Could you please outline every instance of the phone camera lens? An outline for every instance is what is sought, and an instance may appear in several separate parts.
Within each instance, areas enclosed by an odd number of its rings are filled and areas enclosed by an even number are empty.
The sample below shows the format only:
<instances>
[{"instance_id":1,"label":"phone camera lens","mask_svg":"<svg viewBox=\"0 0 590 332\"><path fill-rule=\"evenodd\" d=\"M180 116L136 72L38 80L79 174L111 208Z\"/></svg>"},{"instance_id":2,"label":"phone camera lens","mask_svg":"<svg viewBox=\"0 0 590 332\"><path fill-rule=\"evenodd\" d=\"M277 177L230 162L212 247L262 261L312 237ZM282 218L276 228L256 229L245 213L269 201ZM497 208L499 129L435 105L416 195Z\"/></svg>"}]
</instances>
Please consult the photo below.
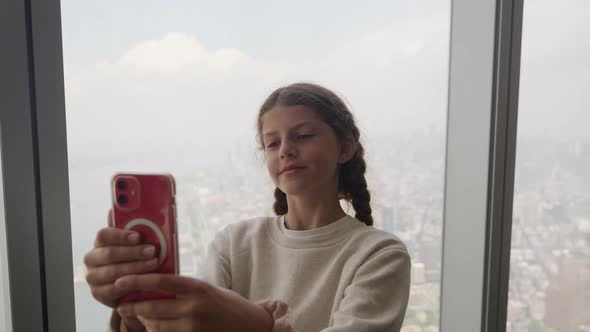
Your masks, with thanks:
<instances>
[{"instance_id":1,"label":"phone camera lens","mask_svg":"<svg viewBox=\"0 0 590 332\"><path fill-rule=\"evenodd\" d=\"M126 204L128 201L128 197L125 195L119 195L117 199L118 203L121 204Z\"/></svg>"},{"instance_id":2,"label":"phone camera lens","mask_svg":"<svg viewBox=\"0 0 590 332\"><path fill-rule=\"evenodd\" d=\"M121 180L117 182L117 188L121 190L124 190L126 187L126 183L122 180Z\"/></svg>"}]
</instances>

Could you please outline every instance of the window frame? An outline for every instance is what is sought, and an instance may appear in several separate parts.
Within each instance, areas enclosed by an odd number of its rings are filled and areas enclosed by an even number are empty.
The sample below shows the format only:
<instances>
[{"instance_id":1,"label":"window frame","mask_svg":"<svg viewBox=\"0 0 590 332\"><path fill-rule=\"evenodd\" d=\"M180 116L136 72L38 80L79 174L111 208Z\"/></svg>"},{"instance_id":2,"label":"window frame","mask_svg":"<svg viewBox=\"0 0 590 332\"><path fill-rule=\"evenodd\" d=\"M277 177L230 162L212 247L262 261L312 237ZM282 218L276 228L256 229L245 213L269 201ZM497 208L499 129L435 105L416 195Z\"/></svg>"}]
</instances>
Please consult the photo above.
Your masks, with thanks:
<instances>
[{"instance_id":1,"label":"window frame","mask_svg":"<svg viewBox=\"0 0 590 332\"><path fill-rule=\"evenodd\" d=\"M506 324L514 168L522 19L522 0L491 0L487 1L453 0L452 5L449 68L449 84L444 206L440 330L445 332L456 331L504 331ZM17 331L75 331L75 315L66 128L60 0L5 0L0 5L0 42L5 50L0 54L0 127L4 183L8 268L10 291L18 296L11 298L12 327Z\"/></svg>"},{"instance_id":2,"label":"window frame","mask_svg":"<svg viewBox=\"0 0 590 332\"><path fill-rule=\"evenodd\" d=\"M468 0L454 0L452 5L450 61L449 70L449 97L447 131L444 208L441 301L441 331L505 331L509 273L517 123L523 0L474 1Z\"/></svg>"},{"instance_id":3,"label":"window frame","mask_svg":"<svg viewBox=\"0 0 590 332\"><path fill-rule=\"evenodd\" d=\"M0 33L3 50L0 55L0 115L3 177L9 285L11 296L11 320L13 331L75 331L75 315L70 221L65 109L60 5L59 1L19 0L4 0L0 5Z\"/></svg>"}]
</instances>

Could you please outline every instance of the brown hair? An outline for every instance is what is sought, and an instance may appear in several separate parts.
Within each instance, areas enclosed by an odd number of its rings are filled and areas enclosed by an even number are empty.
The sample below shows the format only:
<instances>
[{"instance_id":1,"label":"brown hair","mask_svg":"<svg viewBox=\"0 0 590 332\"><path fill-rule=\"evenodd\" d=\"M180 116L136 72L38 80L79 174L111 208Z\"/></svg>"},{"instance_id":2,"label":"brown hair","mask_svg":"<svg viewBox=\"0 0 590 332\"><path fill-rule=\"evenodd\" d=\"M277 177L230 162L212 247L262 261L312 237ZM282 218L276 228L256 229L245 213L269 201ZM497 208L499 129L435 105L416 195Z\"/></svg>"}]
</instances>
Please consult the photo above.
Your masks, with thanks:
<instances>
[{"instance_id":1,"label":"brown hair","mask_svg":"<svg viewBox=\"0 0 590 332\"><path fill-rule=\"evenodd\" d=\"M351 203L356 213L355 218L369 225L373 225L372 211L370 205L370 195L365 177L366 165L364 158L364 150L359 141L360 133L356 125L352 114L343 101L333 92L321 86L310 83L295 83L273 91L260 108L257 121L257 138L260 145L260 149L264 150L264 144L262 138L262 116L278 104L289 106L301 105L310 109L323 121L333 129L338 139L342 141L345 137L353 137L357 145L356 153L350 160L340 165L338 192L338 199L344 199ZM288 210L286 194L277 187L274 192L275 202L273 206L274 212L278 215L286 214Z\"/></svg>"}]
</instances>

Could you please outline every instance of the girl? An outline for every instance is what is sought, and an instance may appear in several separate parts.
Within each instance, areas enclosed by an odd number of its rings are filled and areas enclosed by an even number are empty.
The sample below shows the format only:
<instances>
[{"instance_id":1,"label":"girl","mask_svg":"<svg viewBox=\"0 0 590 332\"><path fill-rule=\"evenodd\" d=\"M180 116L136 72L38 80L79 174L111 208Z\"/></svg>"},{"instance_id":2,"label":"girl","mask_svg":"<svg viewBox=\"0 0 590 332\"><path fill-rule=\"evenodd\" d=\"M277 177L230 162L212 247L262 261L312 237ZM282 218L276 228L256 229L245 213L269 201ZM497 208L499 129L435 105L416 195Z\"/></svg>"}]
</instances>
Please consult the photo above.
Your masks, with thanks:
<instances>
[{"instance_id":1,"label":"girl","mask_svg":"<svg viewBox=\"0 0 590 332\"><path fill-rule=\"evenodd\" d=\"M169 331L278 332L285 331L308 332L388 332L400 330L408 302L410 282L410 258L403 243L392 234L373 228L369 193L364 175L366 168L364 152L353 116L341 99L331 91L315 84L299 83L277 89L264 102L258 114L257 135L269 174L276 185L273 208L278 217L261 217L230 224L217 233L208 250L208 262L204 280L178 276L145 273L156 267L152 248L148 248L143 256L137 238L126 238L133 233L107 227L98 233L94 249L84 257L88 270L87 279L97 300L114 308L117 298L133 290L157 290L178 294L175 300L149 301L119 306L113 313L111 324L113 331ZM356 216L347 215L340 205L341 198L352 203Z\"/></svg>"}]
</instances>

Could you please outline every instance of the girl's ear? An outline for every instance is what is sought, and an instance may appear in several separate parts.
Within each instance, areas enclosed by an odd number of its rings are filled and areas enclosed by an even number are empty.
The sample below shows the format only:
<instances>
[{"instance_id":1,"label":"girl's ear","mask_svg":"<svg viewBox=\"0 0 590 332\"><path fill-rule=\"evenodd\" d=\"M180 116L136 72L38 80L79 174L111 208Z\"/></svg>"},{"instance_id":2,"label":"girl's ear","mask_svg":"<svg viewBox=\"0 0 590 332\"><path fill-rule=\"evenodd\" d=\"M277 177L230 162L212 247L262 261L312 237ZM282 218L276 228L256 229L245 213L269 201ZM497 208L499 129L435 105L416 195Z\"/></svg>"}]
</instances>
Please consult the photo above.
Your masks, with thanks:
<instances>
[{"instance_id":1,"label":"girl's ear","mask_svg":"<svg viewBox=\"0 0 590 332\"><path fill-rule=\"evenodd\" d=\"M343 164L347 162L354 157L358 147L357 143L352 136L347 136L343 141L341 145L341 154L338 160L338 163Z\"/></svg>"}]
</instances>

